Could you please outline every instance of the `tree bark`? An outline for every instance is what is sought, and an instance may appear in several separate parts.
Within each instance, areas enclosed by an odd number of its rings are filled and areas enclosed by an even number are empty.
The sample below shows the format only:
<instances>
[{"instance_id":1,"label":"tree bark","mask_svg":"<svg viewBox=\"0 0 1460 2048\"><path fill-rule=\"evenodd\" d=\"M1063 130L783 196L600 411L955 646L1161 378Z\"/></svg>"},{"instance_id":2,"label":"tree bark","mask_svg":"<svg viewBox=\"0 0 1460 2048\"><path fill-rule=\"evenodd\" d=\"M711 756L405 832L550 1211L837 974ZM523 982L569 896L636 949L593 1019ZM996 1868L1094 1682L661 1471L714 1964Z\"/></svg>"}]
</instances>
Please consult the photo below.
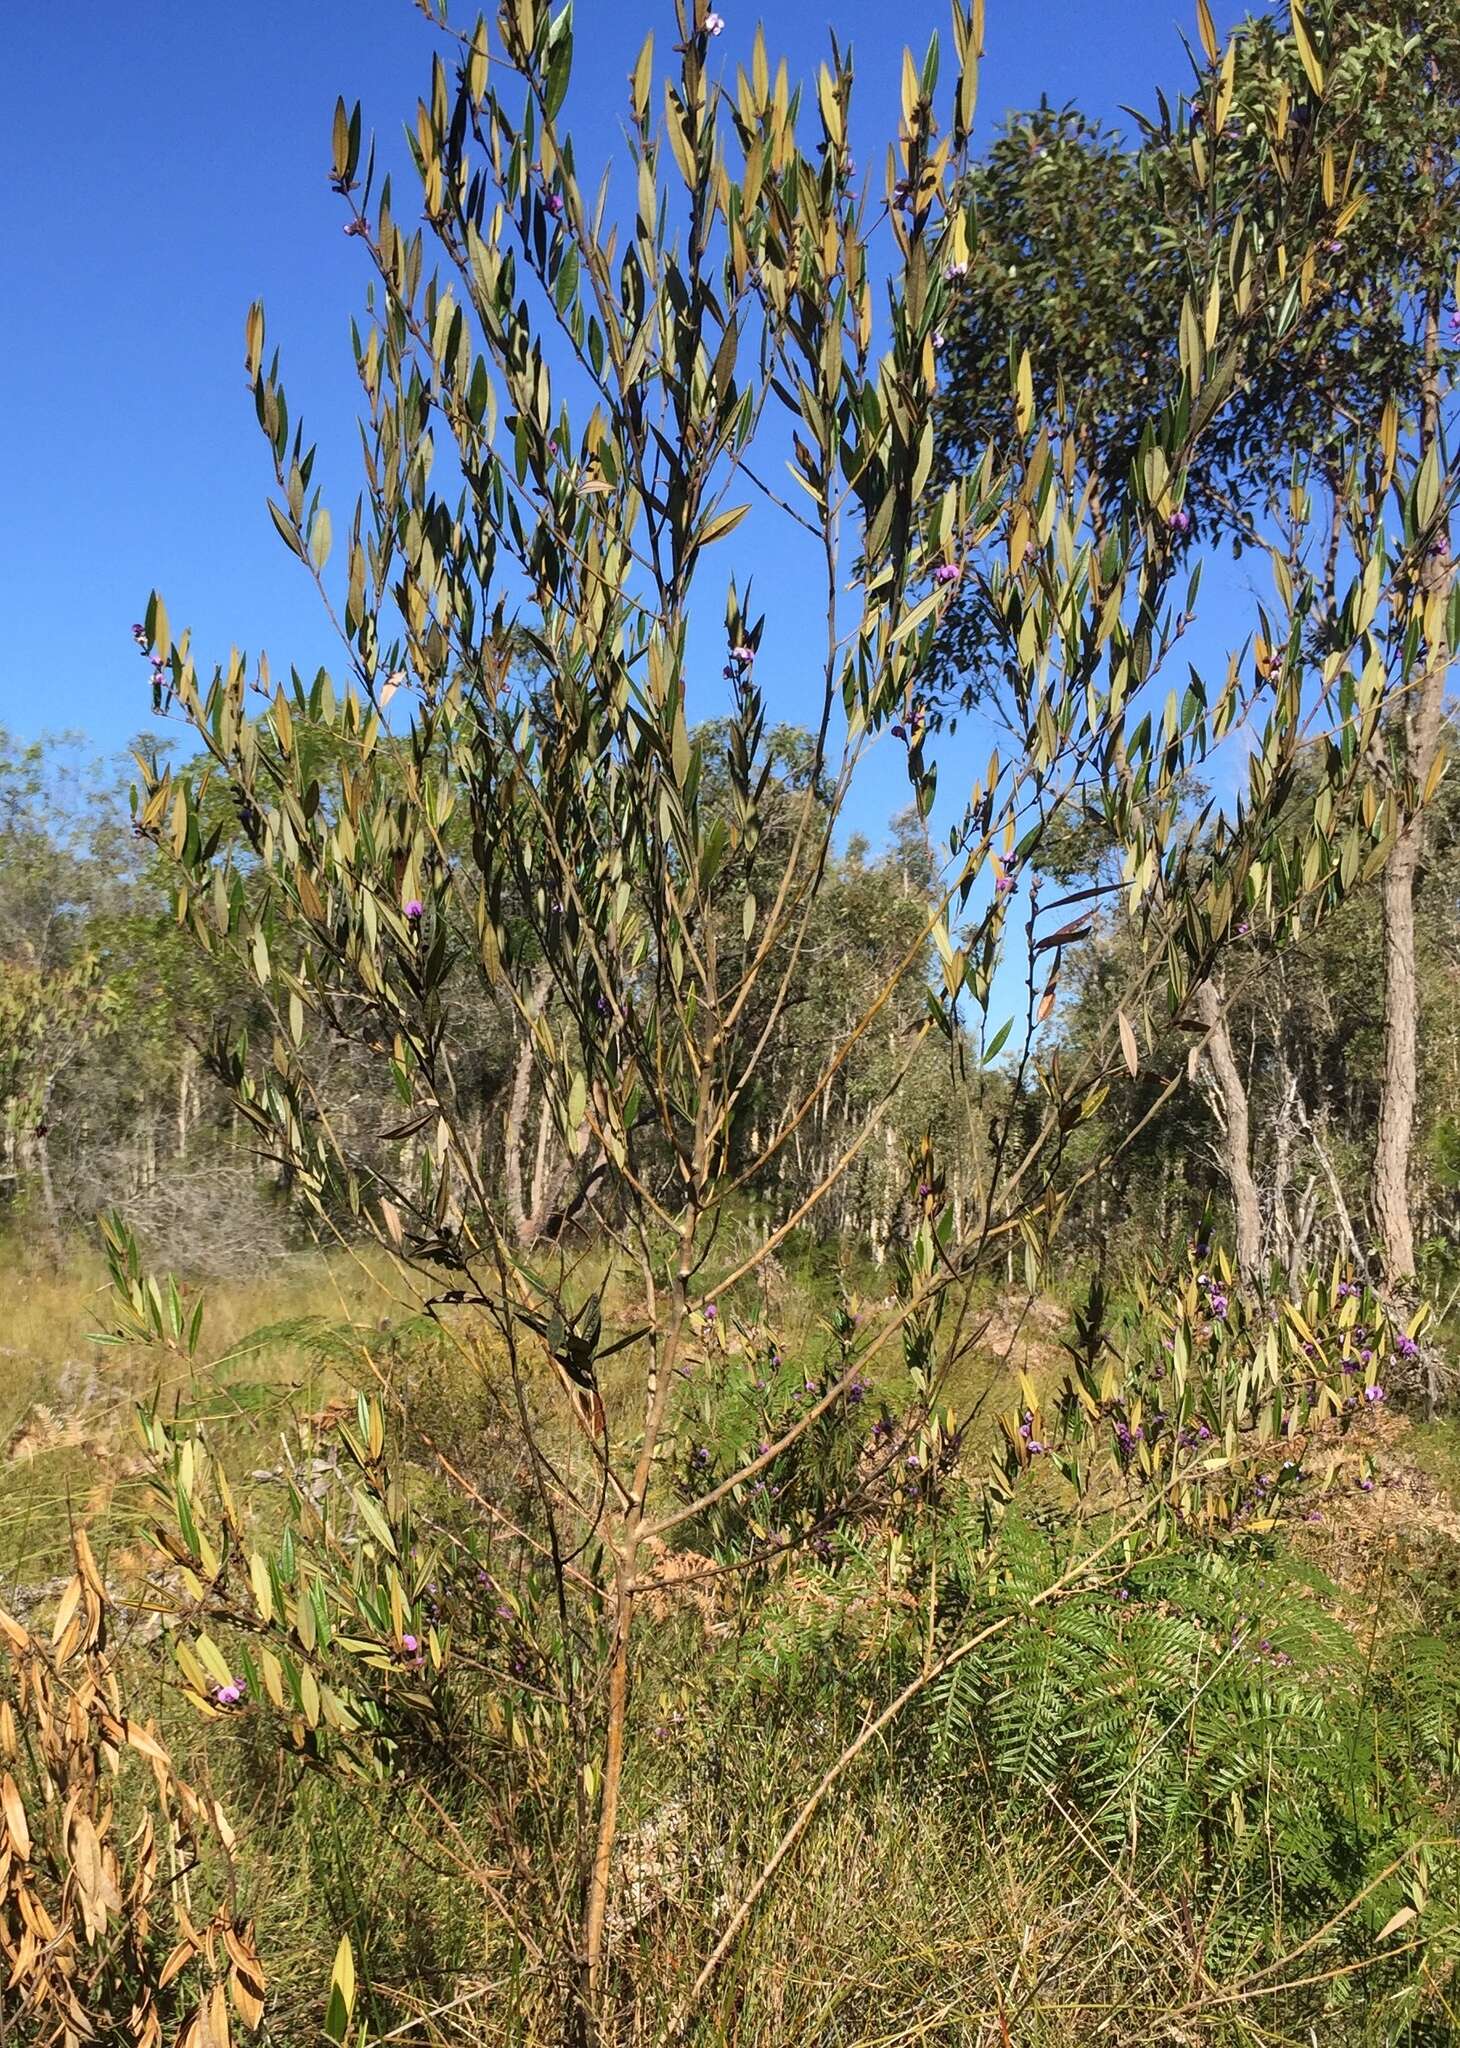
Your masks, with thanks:
<instances>
[{"instance_id":1,"label":"tree bark","mask_svg":"<svg viewBox=\"0 0 1460 2048\"><path fill-rule=\"evenodd\" d=\"M508 1220L519 1246L530 1240L531 1224L523 1194L522 1152L534 1061L532 1036L529 1028L525 1033L519 1050L507 1112L504 1136L504 1193ZM529 999L531 1014L535 1019L547 999L551 983L550 972L544 967L535 979Z\"/></svg>"},{"instance_id":2,"label":"tree bark","mask_svg":"<svg viewBox=\"0 0 1460 2048\"><path fill-rule=\"evenodd\" d=\"M1199 983L1193 995L1196 1013L1207 1033L1206 1051L1222 1107L1220 1153L1232 1198L1237 1266L1243 1283L1252 1286L1260 1279L1262 1235L1259 1197L1250 1162L1250 1113L1246 1087L1236 1062L1227 1025L1223 997L1214 979Z\"/></svg>"},{"instance_id":3,"label":"tree bark","mask_svg":"<svg viewBox=\"0 0 1460 2048\"><path fill-rule=\"evenodd\" d=\"M1449 557L1431 538L1418 578L1428 617L1441 622L1426 650L1426 663L1401 719L1406 778L1416 797L1411 807L1402 791L1399 832L1381 881L1384 1038L1380 1104L1375 1146L1373 1195L1385 1281L1391 1289L1404 1290L1415 1276L1414 1238L1409 1197L1409 1170L1418 1093L1417 1056L1418 979L1415 944L1414 895L1423 849L1425 787L1439 748L1445 686L1450 654L1444 635L1444 596L1450 581ZM1437 443L1439 422L1438 359L1439 301L1432 293L1426 308L1425 365L1421 397L1420 460Z\"/></svg>"}]
</instances>

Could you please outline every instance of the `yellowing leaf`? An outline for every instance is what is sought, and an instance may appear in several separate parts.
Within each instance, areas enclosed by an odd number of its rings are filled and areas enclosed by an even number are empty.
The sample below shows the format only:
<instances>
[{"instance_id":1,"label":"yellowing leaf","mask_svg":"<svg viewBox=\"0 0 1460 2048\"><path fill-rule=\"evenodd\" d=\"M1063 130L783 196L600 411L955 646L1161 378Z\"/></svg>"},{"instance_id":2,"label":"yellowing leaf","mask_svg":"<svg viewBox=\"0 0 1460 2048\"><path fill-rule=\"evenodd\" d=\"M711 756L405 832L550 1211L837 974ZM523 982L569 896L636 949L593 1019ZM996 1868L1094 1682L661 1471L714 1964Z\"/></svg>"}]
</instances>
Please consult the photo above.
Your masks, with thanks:
<instances>
[{"instance_id":1,"label":"yellowing leaf","mask_svg":"<svg viewBox=\"0 0 1460 2048\"><path fill-rule=\"evenodd\" d=\"M1117 1010L1117 1021L1122 1052L1129 1073L1133 1078L1137 1076L1139 1064L1138 1047L1133 1027L1123 1011Z\"/></svg>"},{"instance_id":2,"label":"yellowing leaf","mask_svg":"<svg viewBox=\"0 0 1460 2048\"><path fill-rule=\"evenodd\" d=\"M1027 434L1032 424L1034 409L1032 371L1029 353L1025 348L1018 364L1016 380L1016 421L1020 434Z\"/></svg>"},{"instance_id":3,"label":"yellowing leaf","mask_svg":"<svg viewBox=\"0 0 1460 2048\"><path fill-rule=\"evenodd\" d=\"M1325 75L1323 66L1317 54L1302 10L1295 4L1291 11L1291 24L1295 43L1302 66L1315 96L1323 93Z\"/></svg>"},{"instance_id":4,"label":"yellowing leaf","mask_svg":"<svg viewBox=\"0 0 1460 2048\"><path fill-rule=\"evenodd\" d=\"M1214 23L1207 0L1197 0L1198 31L1202 46L1209 62L1215 63L1219 47Z\"/></svg>"},{"instance_id":5,"label":"yellowing leaf","mask_svg":"<svg viewBox=\"0 0 1460 2048\"><path fill-rule=\"evenodd\" d=\"M742 504L714 516L701 531L700 546L707 546L727 535L737 527L749 510L749 504Z\"/></svg>"}]
</instances>

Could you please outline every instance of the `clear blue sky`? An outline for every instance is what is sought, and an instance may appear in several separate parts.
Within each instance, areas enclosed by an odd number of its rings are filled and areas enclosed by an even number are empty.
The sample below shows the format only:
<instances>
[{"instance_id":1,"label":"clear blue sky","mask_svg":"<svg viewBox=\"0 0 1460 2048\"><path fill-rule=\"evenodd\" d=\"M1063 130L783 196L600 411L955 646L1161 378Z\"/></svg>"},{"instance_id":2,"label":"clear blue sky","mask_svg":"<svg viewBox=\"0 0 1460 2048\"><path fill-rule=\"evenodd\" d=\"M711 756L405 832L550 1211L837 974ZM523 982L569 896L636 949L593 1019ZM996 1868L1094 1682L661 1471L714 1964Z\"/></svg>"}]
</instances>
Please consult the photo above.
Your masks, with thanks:
<instances>
[{"instance_id":1,"label":"clear blue sky","mask_svg":"<svg viewBox=\"0 0 1460 2048\"><path fill-rule=\"evenodd\" d=\"M356 491L348 318L361 304L366 264L326 180L334 96L358 97L390 163L402 158L401 129L427 79L434 36L408 0L96 1L10 10L0 104L5 166L7 286L0 344L7 403L0 543L6 626L0 645L0 722L22 737L78 728L112 752L147 724L146 670L127 632L153 585L164 591L174 628L190 623L201 667L237 645L269 651L275 669L338 662L305 579L272 530L263 502L269 475L242 372L243 313L253 297L265 298L293 410L320 444L320 477L340 532ZM981 78L980 118L985 130L1043 93L1115 119L1121 103L1151 106L1155 84L1179 92L1190 77L1180 35L1192 32L1192 7L1175 0L987 0L988 51ZM811 78L831 19L854 46L858 71L857 156L872 164L895 127L901 46L948 27L943 0L793 2L766 17L769 47ZM670 0L579 0L571 119L584 168L622 147L617 127L630 65L646 27L672 42ZM726 570L753 571L768 618L767 648L794 649L798 596L791 573L752 543ZM872 830L907 798L894 752L886 751L860 797L858 821ZM727 26L713 53L728 68L747 54L757 15L737 0L721 0ZM780 718L804 713L791 662L762 674ZM1221 27L1243 10L1217 7Z\"/></svg>"}]
</instances>

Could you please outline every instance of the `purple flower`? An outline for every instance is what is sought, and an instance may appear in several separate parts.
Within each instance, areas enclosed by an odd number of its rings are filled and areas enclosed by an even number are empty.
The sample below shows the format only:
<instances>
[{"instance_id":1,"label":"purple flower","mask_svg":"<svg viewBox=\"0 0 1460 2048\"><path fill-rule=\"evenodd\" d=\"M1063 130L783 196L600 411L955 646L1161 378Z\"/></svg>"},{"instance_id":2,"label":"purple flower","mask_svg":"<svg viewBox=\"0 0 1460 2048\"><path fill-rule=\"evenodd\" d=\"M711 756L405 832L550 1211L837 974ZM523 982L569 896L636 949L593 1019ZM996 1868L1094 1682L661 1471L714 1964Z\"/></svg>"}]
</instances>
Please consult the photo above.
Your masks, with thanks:
<instances>
[{"instance_id":1,"label":"purple flower","mask_svg":"<svg viewBox=\"0 0 1460 2048\"><path fill-rule=\"evenodd\" d=\"M404 914L408 921L415 922L419 921L423 915L423 905L420 900L413 898L404 905Z\"/></svg>"},{"instance_id":2,"label":"purple flower","mask_svg":"<svg viewBox=\"0 0 1460 2048\"><path fill-rule=\"evenodd\" d=\"M705 1305L703 1312L703 1317L706 1322L713 1323L718 1319L718 1309L716 1304L712 1302Z\"/></svg>"},{"instance_id":3,"label":"purple flower","mask_svg":"<svg viewBox=\"0 0 1460 2048\"><path fill-rule=\"evenodd\" d=\"M740 645L730 649L730 660L737 668L745 668L750 666L755 658L756 650L748 645Z\"/></svg>"},{"instance_id":4,"label":"purple flower","mask_svg":"<svg viewBox=\"0 0 1460 2048\"><path fill-rule=\"evenodd\" d=\"M968 275L968 262L959 261L947 265L944 270L944 278L947 283L951 284L961 281Z\"/></svg>"},{"instance_id":5,"label":"purple flower","mask_svg":"<svg viewBox=\"0 0 1460 2048\"><path fill-rule=\"evenodd\" d=\"M960 581L962 571L960 564L942 563L935 569L933 580L936 586L947 586Z\"/></svg>"},{"instance_id":6,"label":"purple flower","mask_svg":"<svg viewBox=\"0 0 1460 2048\"><path fill-rule=\"evenodd\" d=\"M1368 1477L1363 1477L1358 1482L1359 1489L1366 1492L1372 1492L1374 1487L1374 1482L1372 1478Z\"/></svg>"},{"instance_id":7,"label":"purple flower","mask_svg":"<svg viewBox=\"0 0 1460 2048\"><path fill-rule=\"evenodd\" d=\"M548 211L555 218L561 218L564 208L564 203L562 197L556 193L548 193L545 202Z\"/></svg>"},{"instance_id":8,"label":"purple flower","mask_svg":"<svg viewBox=\"0 0 1460 2048\"><path fill-rule=\"evenodd\" d=\"M723 32L725 25L724 19L718 12L712 11L706 14L704 25L704 33L713 37L717 37Z\"/></svg>"},{"instance_id":9,"label":"purple flower","mask_svg":"<svg viewBox=\"0 0 1460 2048\"><path fill-rule=\"evenodd\" d=\"M247 1688L243 1681L231 1678L224 1683L216 1685L212 1688L212 1697L217 1704L228 1707L240 1704L246 1696Z\"/></svg>"},{"instance_id":10,"label":"purple flower","mask_svg":"<svg viewBox=\"0 0 1460 2048\"><path fill-rule=\"evenodd\" d=\"M1178 507L1168 517L1168 527L1172 532L1183 535L1190 531L1192 523L1192 517L1189 511L1183 507Z\"/></svg>"},{"instance_id":11,"label":"purple flower","mask_svg":"<svg viewBox=\"0 0 1460 2048\"><path fill-rule=\"evenodd\" d=\"M408 1632L403 1634L401 1640L402 1646L406 1652L414 1654L419 1650L419 1639L413 1634Z\"/></svg>"},{"instance_id":12,"label":"purple flower","mask_svg":"<svg viewBox=\"0 0 1460 2048\"><path fill-rule=\"evenodd\" d=\"M1014 892L1017 884L1013 874L1006 873L998 876L995 885L995 894L1000 897L1005 897Z\"/></svg>"},{"instance_id":13,"label":"purple flower","mask_svg":"<svg viewBox=\"0 0 1460 2048\"><path fill-rule=\"evenodd\" d=\"M1419 1348L1414 1338L1403 1332L1397 1332L1394 1339L1394 1347L1398 1358L1409 1360L1417 1356Z\"/></svg>"},{"instance_id":14,"label":"purple flower","mask_svg":"<svg viewBox=\"0 0 1460 2048\"><path fill-rule=\"evenodd\" d=\"M934 352L938 353L942 351L946 345L946 336L943 330L939 329L934 331L931 337L931 345Z\"/></svg>"},{"instance_id":15,"label":"purple flower","mask_svg":"<svg viewBox=\"0 0 1460 2048\"><path fill-rule=\"evenodd\" d=\"M1214 1319L1221 1320L1226 1316L1228 1308L1228 1297L1222 1291L1214 1291L1210 1298L1210 1311Z\"/></svg>"},{"instance_id":16,"label":"purple flower","mask_svg":"<svg viewBox=\"0 0 1460 2048\"><path fill-rule=\"evenodd\" d=\"M1342 239L1327 239L1322 246L1325 253L1335 257L1342 256L1344 245Z\"/></svg>"},{"instance_id":17,"label":"purple flower","mask_svg":"<svg viewBox=\"0 0 1460 2048\"><path fill-rule=\"evenodd\" d=\"M1364 1397L1367 1403L1376 1404L1384 1402L1387 1397L1385 1388L1381 1385L1375 1384L1366 1387Z\"/></svg>"}]
</instances>

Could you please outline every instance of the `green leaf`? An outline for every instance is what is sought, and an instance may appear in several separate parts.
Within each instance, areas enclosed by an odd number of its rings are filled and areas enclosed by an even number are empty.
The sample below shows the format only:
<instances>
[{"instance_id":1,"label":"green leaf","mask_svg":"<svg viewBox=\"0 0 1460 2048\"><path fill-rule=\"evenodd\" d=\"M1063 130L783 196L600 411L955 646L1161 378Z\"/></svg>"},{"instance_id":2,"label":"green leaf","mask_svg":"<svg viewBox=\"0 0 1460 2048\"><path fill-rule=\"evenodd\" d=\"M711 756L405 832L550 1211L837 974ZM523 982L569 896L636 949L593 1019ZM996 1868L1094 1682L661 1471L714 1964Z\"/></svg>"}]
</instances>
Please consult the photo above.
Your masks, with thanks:
<instances>
[{"instance_id":1,"label":"green leaf","mask_svg":"<svg viewBox=\"0 0 1460 2048\"><path fill-rule=\"evenodd\" d=\"M284 510L273 499L267 499L268 508L276 529L290 549L300 560L308 559L298 535Z\"/></svg>"},{"instance_id":2,"label":"green leaf","mask_svg":"<svg viewBox=\"0 0 1460 2048\"><path fill-rule=\"evenodd\" d=\"M1012 1016L995 1033L985 1046L983 1054L983 1064L988 1065L995 1059L1010 1036L1013 1024Z\"/></svg>"}]
</instances>

